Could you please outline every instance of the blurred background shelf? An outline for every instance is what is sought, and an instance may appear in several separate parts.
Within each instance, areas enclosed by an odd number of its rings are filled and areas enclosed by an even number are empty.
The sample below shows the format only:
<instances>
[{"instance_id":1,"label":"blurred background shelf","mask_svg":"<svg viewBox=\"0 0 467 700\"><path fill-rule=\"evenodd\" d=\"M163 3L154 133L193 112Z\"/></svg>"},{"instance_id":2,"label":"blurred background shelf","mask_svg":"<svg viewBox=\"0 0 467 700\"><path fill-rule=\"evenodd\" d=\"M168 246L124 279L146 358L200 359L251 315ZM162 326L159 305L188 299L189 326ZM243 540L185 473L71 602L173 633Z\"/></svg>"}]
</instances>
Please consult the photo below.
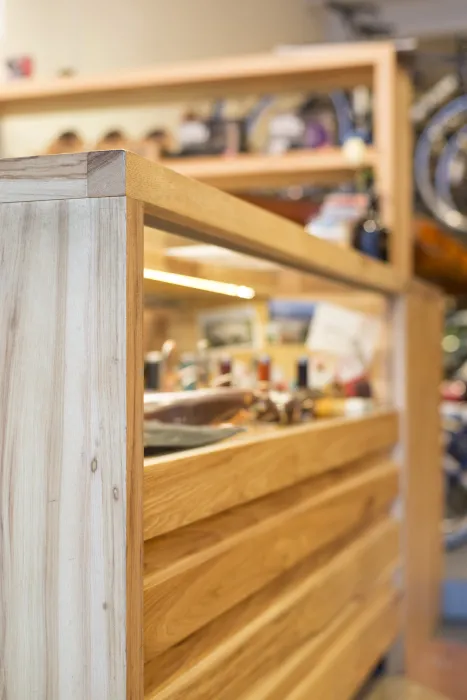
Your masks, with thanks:
<instances>
[{"instance_id":1,"label":"blurred background shelf","mask_svg":"<svg viewBox=\"0 0 467 700\"><path fill-rule=\"evenodd\" d=\"M201 181L212 186L232 192L239 192L246 189L258 187L263 188L278 188L317 183L322 184L338 184L354 178L357 171L363 168L372 168L376 161L376 155L374 147L367 147L362 161L357 165L353 164L339 146L313 150L299 150L277 155L257 154L251 153L232 156L198 157L179 159L166 159L163 163L181 174Z\"/></svg>"},{"instance_id":2,"label":"blurred background shelf","mask_svg":"<svg viewBox=\"0 0 467 700\"><path fill-rule=\"evenodd\" d=\"M183 62L144 70L91 77L69 77L13 83L2 86L0 94L0 114L18 114L151 104L181 100L245 94L260 94L308 89L310 84L330 90L334 87L349 87L363 84L370 85L376 54L390 54L393 50L393 42L363 42L358 44L346 44L338 46L314 45L308 50L221 58L211 60Z\"/></svg>"}]
</instances>

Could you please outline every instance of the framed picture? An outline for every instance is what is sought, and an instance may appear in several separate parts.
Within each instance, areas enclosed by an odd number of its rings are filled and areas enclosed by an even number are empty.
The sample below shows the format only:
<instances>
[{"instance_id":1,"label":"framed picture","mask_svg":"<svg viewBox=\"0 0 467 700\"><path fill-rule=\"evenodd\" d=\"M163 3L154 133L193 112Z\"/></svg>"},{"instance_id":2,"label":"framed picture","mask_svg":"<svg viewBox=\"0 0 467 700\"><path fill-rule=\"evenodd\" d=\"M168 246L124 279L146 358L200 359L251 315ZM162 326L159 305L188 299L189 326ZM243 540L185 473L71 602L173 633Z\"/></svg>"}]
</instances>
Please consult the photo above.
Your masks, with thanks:
<instances>
[{"instance_id":1,"label":"framed picture","mask_svg":"<svg viewBox=\"0 0 467 700\"><path fill-rule=\"evenodd\" d=\"M259 346L260 330L256 311L254 307L248 306L219 308L199 314L198 319L200 337L207 340L209 349L244 348L253 348Z\"/></svg>"}]
</instances>

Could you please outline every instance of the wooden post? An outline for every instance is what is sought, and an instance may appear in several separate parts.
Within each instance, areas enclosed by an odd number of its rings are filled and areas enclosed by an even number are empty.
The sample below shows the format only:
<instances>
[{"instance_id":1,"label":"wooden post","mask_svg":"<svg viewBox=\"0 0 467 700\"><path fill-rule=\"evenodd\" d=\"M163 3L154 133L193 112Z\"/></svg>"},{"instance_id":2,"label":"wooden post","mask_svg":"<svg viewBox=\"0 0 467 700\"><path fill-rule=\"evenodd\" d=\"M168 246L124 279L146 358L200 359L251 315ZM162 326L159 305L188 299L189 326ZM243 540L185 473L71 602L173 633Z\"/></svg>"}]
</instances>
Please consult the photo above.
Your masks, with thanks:
<instances>
[{"instance_id":1,"label":"wooden post","mask_svg":"<svg viewBox=\"0 0 467 700\"><path fill-rule=\"evenodd\" d=\"M411 89L410 80L404 69L397 65L397 56L392 46L381 46L377 59L374 76L374 103L373 107L374 137L377 156L374 170L378 193L381 199L381 210L383 221L390 231L390 260L396 268L399 279L407 285L413 274L413 207L412 162L413 157L412 128L410 121Z\"/></svg>"},{"instance_id":2,"label":"wooden post","mask_svg":"<svg viewBox=\"0 0 467 700\"><path fill-rule=\"evenodd\" d=\"M25 171L20 162L2 162L0 197L0 487L0 698L10 700L137 700L143 699L142 618L142 399L142 298L143 234L142 205L124 197L89 196L101 168L108 178L109 158L103 153L90 164L85 153L55 173L49 170L47 159L41 159L36 172L28 160Z\"/></svg>"},{"instance_id":3,"label":"wooden post","mask_svg":"<svg viewBox=\"0 0 467 700\"><path fill-rule=\"evenodd\" d=\"M442 515L443 490L441 464L441 422L439 410L439 388L442 375L442 353L441 344L444 315L442 295L438 290L420 282L412 282L405 296L399 297L396 303L393 336L397 348L396 375L397 401L401 417L401 438L403 471L402 476L402 488L404 503L404 538L403 542L404 564L406 673L411 678L434 688L433 678L440 670L429 659L428 649L433 644L440 613L440 592L442 573L442 547L440 527Z\"/></svg>"}]
</instances>

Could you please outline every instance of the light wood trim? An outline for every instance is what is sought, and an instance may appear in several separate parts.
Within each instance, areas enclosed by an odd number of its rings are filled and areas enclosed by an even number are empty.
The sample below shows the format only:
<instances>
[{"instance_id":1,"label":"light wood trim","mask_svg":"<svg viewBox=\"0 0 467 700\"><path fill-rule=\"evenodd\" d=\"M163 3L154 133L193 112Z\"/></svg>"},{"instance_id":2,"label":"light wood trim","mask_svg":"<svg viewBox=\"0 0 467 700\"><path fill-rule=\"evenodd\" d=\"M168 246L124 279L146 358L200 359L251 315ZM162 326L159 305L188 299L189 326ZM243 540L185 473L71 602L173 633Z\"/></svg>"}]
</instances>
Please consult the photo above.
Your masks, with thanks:
<instances>
[{"instance_id":1,"label":"light wood trim","mask_svg":"<svg viewBox=\"0 0 467 700\"><path fill-rule=\"evenodd\" d=\"M226 191L234 192L256 187L264 188L288 187L295 184L299 185L316 183L321 184L337 184L354 178L357 170L361 168L372 167L376 161L376 155L373 147L367 147L363 161L357 167L347 160L342 149L336 147L319 150L297 151L279 155L243 154L233 157L217 157L174 159L163 161L164 165L187 177L193 178L207 184Z\"/></svg>"},{"instance_id":2,"label":"light wood trim","mask_svg":"<svg viewBox=\"0 0 467 700\"><path fill-rule=\"evenodd\" d=\"M391 266L372 259L354 250L343 249L321 239L305 234L302 227L298 225L201 183L185 178L177 173L131 153L126 153L126 191L128 196L144 202L148 224L177 234L184 235L261 257L305 271L352 283L363 288L370 288L390 294L401 288L398 278Z\"/></svg>"},{"instance_id":3,"label":"light wood trim","mask_svg":"<svg viewBox=\"0 0 467 700\"><path fill-rule=\"evenodd\" d=\"M126 608L127 700L142 700L144 693L143 586L143 566L144 549L143 526L143 501L144 469L142 465L144 458L143 439L142 435L144 394L143 337L143 281L144 213L142 204L133 200L126 199L127 228L126 237L126 272L127 365L126 369L127 385L126 401L127 407L127 447L126 462L127 466L126 493L127 510L126 519L127 536L126 543Z\"/></svg>"},{"instance_id":4,"label":"light wood trim","mask_svg":"<svg viewBox=\"0 0 467 700\"><path fill-rule=\"evenodd\" d=\"M393 464L385 464L346 480L341 484L315 495L311 483L268 498L275 504L267 517L261 503L241 507L232 512L235 529L225 526L229 514L193 525L190 539L190 526L180 533L155 539L145 545L144 617L145 621L145 656L147 660L185 638L268 583L303 559L360 525L363 519L370 521L395 499L398 486L398 470ZM177 556L177 537L183 551L185 537L189 538L188 548L184 556ZM162 568L164 562L173 561Z\"/></svg>"},{"instance_id":5,"label":"light wood trim","mask_svg":"<svg viewBox=\"0 0 467 700\"><path fill-rule=\"evenodd\" d=\"M280 580L272 584L273 598L267 589L215 621L177 647L154 659L145 669L146 700L181 700L188 697L192 700L221 697L225 700L236 700L259 679L274 671L284 658L328 625L335 616L356 598L364 597L374 586L374 582L390 567L395 567L399 552L399 529L396 523L387 520L377 525L339 552L321 568L308 565L305 577L300 568L291 570L288 581Z\"/></svg>"},{"instance_id":6,"label":"light wood trim","mask_svg":"<svg viewBox=\"0 0 467 700\"><path fill-rule=\"evenodd\" d=\"M0 96L0 114L19 114L59 110L77 110L95 107L110 107L149 104L160 102L240 94L263 94L321 86L328 90L332 87L349 87L361 84L370 84L372 71L379 54L385 51L395 52L394 44L385 42L364 42L356 43L312 46L306 53L252 55L182 63L126 73L121 72L103 76L62 78L46 81L34 80L4 84Z\"/></svg>"},{"instance_id":7,"label":"light wood trim","mask_svg":"<svg viewBox=\"0 0 467 700\"><path fill-rule=\"evenodd\" d=\"M142 432L139 428L141 397L139 377L126 377L138 363L135 357L141 342L141 318L132 302L141 296L138 246L132 224L127 228L127 206L124 198L0 204L0 354L2 369L0 376L0 522L0 696L20 700L141 700L143 686L135 678L141 667L141 647L131 647L140 632L126 629L127 612L132 625L138 623L142 595L140 557L142 542L138 511L141 507L141 468L130 460L142 457ZM127 691L127 678L136 684Z\"/></svg>"},{"instance_id":8,"label":"light wood trim","mask_svg":"<svg viewBox=\"0 0 467 700\"><path fill-rule=\"evenodd\" d=\"M287 487L311 477L342 466L372 453L391 448L398 440L398 415L393 412L382 412L371 416L357 419L338 419L284 430L238 441L167 457L146 459L144 473L144 536L146 540Z\"/></svg>"},{"instance_id":9,"label":"light wood trim","mask_svg":"<svg viewBox=\"0 0 467 700\"><path fill-rule=\"evenodd\" d=\"M397 397L403 419L401 428L403 469L402 480L405 520L404 538L406 599L405 604L405 626L407 675L417 681L424 682L422 668L430 676L428 665L423 660L429 642L435 633L440 610L440 586L442 575L442 548L440 525L442 516L443 488L441 462L441 420L439 410L439 387L442 376L442 356L441 343L444 315L442 296L432 287L416 282L411 285L409 293L400 299L395 307L394 334L403 338L396 361Z\"/></svg>"}]
</instances>

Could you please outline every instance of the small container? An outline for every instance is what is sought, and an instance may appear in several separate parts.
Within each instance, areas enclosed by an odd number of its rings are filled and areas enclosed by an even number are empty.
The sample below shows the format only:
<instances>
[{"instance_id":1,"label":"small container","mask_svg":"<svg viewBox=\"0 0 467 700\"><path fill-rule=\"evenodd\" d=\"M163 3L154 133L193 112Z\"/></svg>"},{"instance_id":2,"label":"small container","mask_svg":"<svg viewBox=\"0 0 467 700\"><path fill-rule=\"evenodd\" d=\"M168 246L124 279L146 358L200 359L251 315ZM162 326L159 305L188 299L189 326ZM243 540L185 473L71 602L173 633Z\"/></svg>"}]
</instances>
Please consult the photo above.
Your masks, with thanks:
<instances>
[{"instance_id":1,"label":"small container","mask_svg":"<svg viewBox=\"0 0 467 700\"><path fill-rule=\"evenodd\" d=\"M162 352L153 351L146 354L144 365L144 369L145 389L156 391L160 390L161 378Z\"/></svg>"},{"instance_id":2,"label":"small container","mask_svg":"<svg viewBox=\"0 0 467 700\"><path fill-rule=\"evenodd\" d=\"M197 388L206 388L210 386L209 358L208 351L208 343L206 339L200 339L197 344L196 370L197 372Z\"/></svg>"},{"instance_id":3,"label":"small container","mask_svg":"<svg viewBox=\"0 0 467 700\"><path fill-rule=\"evenodd\" d=\"M219 376L216 382L216 386L223 386L225 387L232 386L232 361L231 357L226 355L221 358L219 364Z\"/></svg>"},{"instance_id":4,"label":"small container","mask_svg":"<svg viewBox=\"0 0 467 700\"><path fill-rule=\"evenodd\" d=\"M258 358L257 367L257 382L258 390L266 392L270 389L271 375L271 361L269 355L263 355Z\"/></svg>"},{"instance_id":5,"label":"small container","mask_svg":"<svg viewBox=\"0 0 467 700\"><path fill-rule=\"evenodd\" d=\"M185 353L181 356L180 371L180 377L181 389L187 391L194 391L197 387L197 369L196 356L191 353Z\"/></svg>"}]
</instances>

